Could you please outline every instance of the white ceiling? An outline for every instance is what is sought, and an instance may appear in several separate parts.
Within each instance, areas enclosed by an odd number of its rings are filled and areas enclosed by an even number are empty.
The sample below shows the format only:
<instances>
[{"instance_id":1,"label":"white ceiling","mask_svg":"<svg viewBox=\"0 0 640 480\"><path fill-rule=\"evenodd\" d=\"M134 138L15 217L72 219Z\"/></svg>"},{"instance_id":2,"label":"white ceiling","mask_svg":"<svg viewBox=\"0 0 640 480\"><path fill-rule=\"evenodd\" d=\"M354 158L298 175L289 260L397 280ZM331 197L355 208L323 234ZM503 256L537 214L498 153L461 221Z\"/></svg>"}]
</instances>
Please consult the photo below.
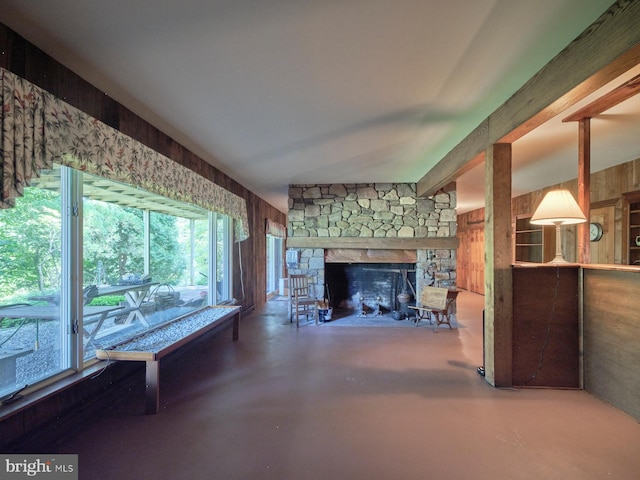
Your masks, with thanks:
<instances>
[{"instance_id":1,"label":"white ceiling","mask_svg":"<svg viewBox=\"0 0 640 480\"><path fill-rule=\"evenodd\" d=\"M287 185L295 183L417 182L442 157L610 6L612 0L166 0L55 0L0 0L0 21L210 163L281 210L287 210ZM514 194L522 193L577 176L577 126L556 122L514 143ZM630 116L638 120L640 109L629 101L593 123L592 170L640 157L636 127L633 149L625 150L628 138L622 138ZM465 211L483 205L482 167L458 179L459 211ZM612 127L616 133L614 150L605 144L605 130Z\"/></svg>"}]
</instances>

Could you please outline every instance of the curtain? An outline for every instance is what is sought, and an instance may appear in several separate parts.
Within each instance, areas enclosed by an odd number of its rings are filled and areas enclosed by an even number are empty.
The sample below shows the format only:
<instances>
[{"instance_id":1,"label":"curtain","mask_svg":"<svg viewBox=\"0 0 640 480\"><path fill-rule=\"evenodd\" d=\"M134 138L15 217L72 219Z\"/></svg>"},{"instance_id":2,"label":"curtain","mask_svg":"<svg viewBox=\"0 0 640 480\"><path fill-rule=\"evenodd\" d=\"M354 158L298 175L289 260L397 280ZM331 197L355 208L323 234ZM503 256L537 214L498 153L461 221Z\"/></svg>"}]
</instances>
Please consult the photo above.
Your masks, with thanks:
<instances>
[{"instance_id":1,"label":"curtain","mask_svg":"<svg viewBox=\"0 0 640 480\"><path fill-rule=\"evenodd\" d=\"M286 227L276 222L266 218L266 233L276 237L282 238L286 238Z\"/></svg>"},{"instance_id":2,"label":"curtain","mask_svg":"<svg viewBox=\"0 0 640 480\"><path fill-rule=\"evenodd\" d=\"M1 102L0 107L0 125L1 129L0 146L0 153L2 157L0 187L0 208L10 208L15 206L15 198L22 196L24 187L30 185L30 181L40 170L51 168L53 162L44 155L44 103L45 93L29 82L8 72L4 69L0 69Z\"/></svg>"},{"instance_id":3,"label":"curtain","mask_svg":"<svg viewBox=\"0 0 640 480\"><path fill-rule=\"evenodd\" d=\"M0 208L15 206L15 198L22 195L23 189L40 170L50 169L55 162L81 171L137 186L151 192L180 201L197 205L212 211L229 216L234 219L235 239L241 241L249 237L247 210L245 200L122 133L57 98L51 94L6 70L0 69L2 94L1 117L2 136L0 142L2 157Z\"/></svg>"}]
</instances>

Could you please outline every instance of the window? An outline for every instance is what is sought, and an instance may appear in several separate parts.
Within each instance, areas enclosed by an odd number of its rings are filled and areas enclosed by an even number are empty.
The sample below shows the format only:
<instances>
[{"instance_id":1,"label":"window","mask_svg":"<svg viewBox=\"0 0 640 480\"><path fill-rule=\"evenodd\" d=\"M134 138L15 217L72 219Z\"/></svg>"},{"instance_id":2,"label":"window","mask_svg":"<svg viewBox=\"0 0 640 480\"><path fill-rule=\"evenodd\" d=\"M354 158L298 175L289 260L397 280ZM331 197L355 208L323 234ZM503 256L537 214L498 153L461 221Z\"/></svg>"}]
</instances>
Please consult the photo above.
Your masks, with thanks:
<instances>
[{"instance_id":1,"label":"window","mask_svg":"<svg viewBox=\"0 0 640 480\"><path fill-rule=\"evenodd\" d=\"M231 261L233 248L232 247L232 223L230 217L215 214L213 218L213 225L215 225L215 248L211 256L215 259L215 269L216 287L214 292L216 304L233 302L232 291Z\"/></svg>"},{"instance_id":2,"label":"window","mask_svg":"<svg viewBox=\"0 0 640 480\"><path fill-rule=\"evenodd\" d=\"M147 329L210 304L220 303L231 300L232 220L198 207L155 195L137 188L56 165L53 170L44 172L17 202L15 208L0 211L0 396L67 371L71 372L95 361L95 350L122 341Z\"/></svg>"},{"instance_id":3,"label":"window","mask_svg":"<svg viewBox=\"0 0 640 480\"><path fill-rule=\"evenodd\" d=\"M6 313L0 316L0 396L59 373L70 367L71 352L67 324L61 320L62 309L67 307L65 298L60 296L61 286L64 278L61 241L63 225L60 177L52 179L40 188L35 186L25 188L23 197L17 199L15 208L0 210L0 305L9 306ZM27 309L34 308L41 310L39 318Z\"/></svg>"},{"instance_id":4,"label":"window","mask_svg":"<svg viewBox=\"0 0 640 480\"><path fill-rule=\"evenodd\" d=\"M283 239L269 234L267 234L266 243L266 270L267 274L266 283L266 291L267 297L275 295L279 287L279 281L282 275Z\"/></svg>"}]
</instances>

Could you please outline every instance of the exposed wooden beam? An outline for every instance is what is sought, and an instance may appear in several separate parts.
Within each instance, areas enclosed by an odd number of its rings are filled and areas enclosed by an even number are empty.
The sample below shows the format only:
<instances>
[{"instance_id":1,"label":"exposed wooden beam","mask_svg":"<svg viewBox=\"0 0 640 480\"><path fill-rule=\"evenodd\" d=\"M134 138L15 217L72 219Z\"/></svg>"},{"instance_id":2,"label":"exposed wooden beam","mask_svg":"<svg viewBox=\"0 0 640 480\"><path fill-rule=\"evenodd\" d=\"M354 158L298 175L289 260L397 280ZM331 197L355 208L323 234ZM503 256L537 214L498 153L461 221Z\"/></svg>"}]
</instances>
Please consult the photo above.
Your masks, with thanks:
<instances>
[{"instance_id":1,"label":"exposed wooden beam","mask_svg":"<svg viewBox=\"0 0 640 480\"><path fill-rule=\"evenodd\" d=\"M606 94L562 120L564 122L579 121L586 118L592 118L606 111L624 101L640 93L640 74Z\"/></svg>"},{"instance_id":2,"label":"exposed wooden beam","mask_svg":"<svg viewBox=\"0 0 640 480\"><path fill-rule=\"evenodd\" d=\"M417 252L415 249L407 250L388 250L356 249L346 249L330 248L325 250L325 263L408 263L415 264L417 261Z\"/></svg>"},{"instance_id":3,"label":"exposed wooden beam","mask_svg":"<svg viewBox=\"0 0 640 480\"><path fill-rule=\"evenodd\" d=\"M564 49L432 168L418 181L417 192L419 196L427 196L483 161L483 151L494 143L511 143L557 115L636 65L640 62L640 1L620 0L614 4L576 39Z\"/></svg>"},{"instance_id":4,"label":"exposed wooden beam","mask_svg":"<svg viewBox=\"0 0 640 480\"><path fill-rule=\"evenodd\" d=\"M350 237L289 237L286 241L287 248L313 248L336 249L368 249L373 250L380 249L384 250L425 249L458 249L459 241L457 237L434 238L372 238Z\"/></svg>"}]
</instances>

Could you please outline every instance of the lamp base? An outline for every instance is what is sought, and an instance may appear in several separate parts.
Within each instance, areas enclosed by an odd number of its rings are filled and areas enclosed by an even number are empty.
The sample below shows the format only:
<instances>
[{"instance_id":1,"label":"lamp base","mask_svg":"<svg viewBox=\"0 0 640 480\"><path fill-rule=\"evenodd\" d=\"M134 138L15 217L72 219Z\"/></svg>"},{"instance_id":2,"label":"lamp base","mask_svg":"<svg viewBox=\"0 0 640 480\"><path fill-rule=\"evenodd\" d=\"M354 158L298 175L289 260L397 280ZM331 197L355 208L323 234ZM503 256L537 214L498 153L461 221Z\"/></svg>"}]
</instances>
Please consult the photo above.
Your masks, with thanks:
<instances>
[{"instance_id":1,"label":"lamp base","mask_svg":"<svg viewBox=\"0 0 640 480\"><path fill-rule=\"evenodd\" d=\"M569 263L563 257L562 251L561 236L561 221L556 221L558 222L554 222L555 226L555 242L556 248L555 255L554 259L547 263L554 264L565 264Z\"/></svg>"},{"instance_id":2,"label":"lamp base","mask_svg":"<svg viewBox=\"0 0 640 480\"><path fill-rule=\"evenodd\" d=\"M562 255L557 255L550 261L546 263L549 264L568 264L571 263L564 259Z\"/></svg>"}]
</instances>

